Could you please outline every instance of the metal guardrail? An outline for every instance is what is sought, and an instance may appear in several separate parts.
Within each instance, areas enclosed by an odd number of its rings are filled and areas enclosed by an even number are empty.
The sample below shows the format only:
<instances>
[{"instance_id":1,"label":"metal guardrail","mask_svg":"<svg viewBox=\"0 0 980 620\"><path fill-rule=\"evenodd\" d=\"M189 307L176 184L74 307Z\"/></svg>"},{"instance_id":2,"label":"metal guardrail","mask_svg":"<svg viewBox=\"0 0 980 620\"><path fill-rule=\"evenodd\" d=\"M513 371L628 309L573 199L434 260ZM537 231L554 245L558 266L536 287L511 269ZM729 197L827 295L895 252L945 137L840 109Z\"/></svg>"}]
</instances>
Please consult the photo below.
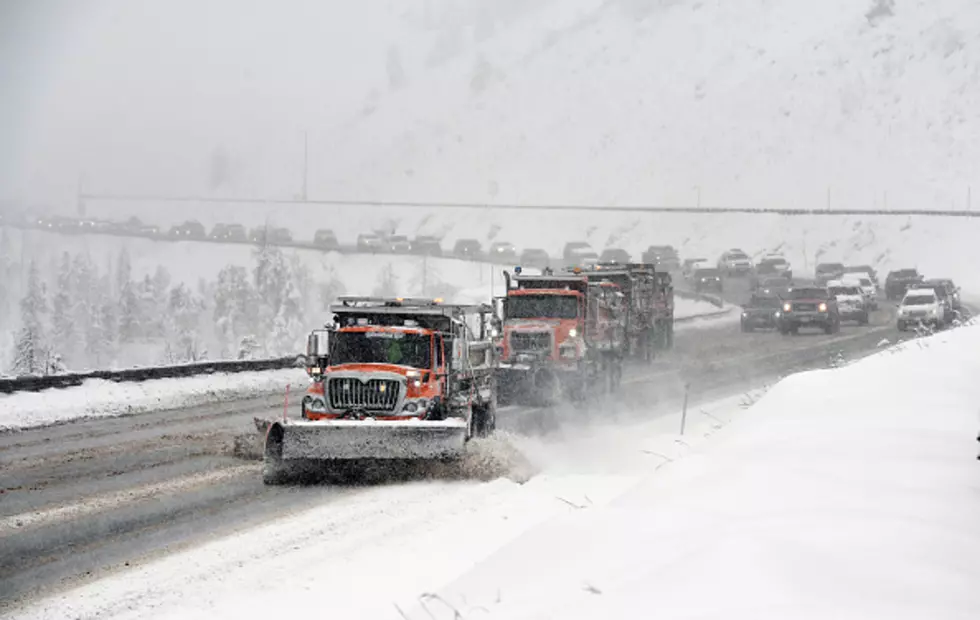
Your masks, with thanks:
<instances>
[{"instance_id":1,"label":"metal guardrail","mask_svg":"<svg viewBox=\"0 0 980 620\"><path fill-rule=\"evenodd\" d=\"M153 379L178 378L219 373L234 373L283 369L297 367L303 367L302 356L295 356L255 360L235 360L198 362L169 366L146 367L118 370L99 370L76 373L55 374L42 376L26 376L10 378L0 378L0 393L7 394L26 391L35 392L47 389L57 389L78 386L87 380L96 379L117 382L139 382Z\"/></svg>"}]
</instances>

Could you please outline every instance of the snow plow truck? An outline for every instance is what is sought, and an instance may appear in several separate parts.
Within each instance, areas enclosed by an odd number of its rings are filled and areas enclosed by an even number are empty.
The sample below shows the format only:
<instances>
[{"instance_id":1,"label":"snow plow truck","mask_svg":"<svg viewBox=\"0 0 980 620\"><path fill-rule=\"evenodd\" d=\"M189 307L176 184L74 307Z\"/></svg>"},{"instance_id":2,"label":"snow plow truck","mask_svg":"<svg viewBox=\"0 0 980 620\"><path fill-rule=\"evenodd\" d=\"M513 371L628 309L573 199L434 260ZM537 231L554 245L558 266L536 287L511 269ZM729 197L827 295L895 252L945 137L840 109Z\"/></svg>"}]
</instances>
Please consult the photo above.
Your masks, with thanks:
<instances>
[{"instance_id":1,"label":"snow plow truck","mask_svg":"<svg viewBox=\"0 0 980 620\"><path fill-rule=\"evenodd\" d=\"M492 338L493 306L445 304L441 300L399 298L341 297L331 308L334 323L310 334L307 347L307 373L312 381L301 401L298 416L256 423L260 430L265 429L264 480L267 484L285 483L300 464L328 470L333 466L363 462L432 459L446 460L461 456L467 440L494 432L497 397L496 378L497 355Z\"/></svg>"},{"instance_id":2,"label":"snow plow truck","mask_svg":"<svg viewBox=\"0 0 980 620\"><path fill-rule=\"evenodd\" d=\"M499 345L501 359L497 373L502 401L526 404L547 404L566 396L578 401L588 396L617 391L621 379L623 359L627 351L625 296L618 285L610 281L592 282L582 272L555 274L547 270L541 275L504 274L507 289L505 297L501 299L503 324Z\"/></svg>"}]
</instances>

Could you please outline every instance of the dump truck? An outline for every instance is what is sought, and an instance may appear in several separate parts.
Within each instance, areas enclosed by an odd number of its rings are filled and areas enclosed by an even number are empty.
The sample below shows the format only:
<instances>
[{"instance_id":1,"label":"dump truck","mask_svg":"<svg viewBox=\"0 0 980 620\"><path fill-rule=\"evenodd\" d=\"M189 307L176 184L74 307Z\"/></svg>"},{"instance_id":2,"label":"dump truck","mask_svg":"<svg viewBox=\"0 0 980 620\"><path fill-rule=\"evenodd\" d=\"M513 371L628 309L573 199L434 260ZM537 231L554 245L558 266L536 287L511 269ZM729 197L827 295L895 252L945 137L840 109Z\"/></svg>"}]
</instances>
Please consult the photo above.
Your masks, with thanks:
<instances>
[{"instance_id":1,"label":"dump truck","mask_svg":"<svg viewBox=\"0 0 980 620\"><path fill-rule=\"evenodd\" d=\"M650 362L655 358L656 352L672 348L674 337L674 294L671 275L666 271L658 270L654 264L644 263L600 263L592 267L581 270L592 283L610 281L618 286L625 296L625 319L627 339L627 355L632 359Z\"/></svg>"},{"instance_id":2,"label":"dump truck","mask_svg":"<svg viewBox=\"0 0 980 620\"><path fill-rule=\"evenodd\" d=\"M566 396L574 400L617 390L621 379L623 359L627 351L625 296L618 285L610 281L592 282L582 272L559 274L546 270L540 275L504 274L507 291L502 300L502 329L499 342L500 363L497 372L500 395L504 401L526 404L548 404Z\"/></svg>"},{"instance_id":3,"label":"dump truck","mask_svg":"<svg viewBox=\"0 0 980 620\"><path fill-rule=\"evenodd\" d=\"M459 458L467 442L473 437L490 435L495 428L497 396L497 353L493 343L494 314L492 305L447 304L438 299L342 297L331 308L333 323L310 334L307 346L307 372L311 382L299 405L299 415L255 424L265 429L264 480L269 485L289 480L294 465L314 466L326 469L339 464L348 467L359 462Z\"/></svg>"}]
</instances>

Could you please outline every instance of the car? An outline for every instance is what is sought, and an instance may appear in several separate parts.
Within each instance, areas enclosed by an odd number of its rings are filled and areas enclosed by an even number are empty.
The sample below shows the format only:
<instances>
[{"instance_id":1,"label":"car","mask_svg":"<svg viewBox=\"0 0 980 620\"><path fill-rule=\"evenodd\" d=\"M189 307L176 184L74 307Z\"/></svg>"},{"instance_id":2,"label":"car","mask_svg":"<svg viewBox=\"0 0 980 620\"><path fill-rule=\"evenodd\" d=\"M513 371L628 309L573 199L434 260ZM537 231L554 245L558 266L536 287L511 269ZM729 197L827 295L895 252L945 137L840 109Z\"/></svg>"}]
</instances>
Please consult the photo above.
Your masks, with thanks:
<instances>
[{"instance_id":1,"label":"car","mask_svg":"<svg viewBox=\"0 0 980 620\"><path fill-rule=\"evenodd\" d=\"M768 254L758 261L755 272L757 278L762 278L768 276L781 276L791 280L793 274L792 269L789 263L783 256L775 254Z\"/></svg>"},{"instance_id":2,"label":"car","mask_svg":"<svg viewBox=\"0 0 980 620\"><path fill-rule=\"evenodd\" d=\"M853 265L851 266L845 266L844 270L844 274L866 274L874 283L877 288L879 282L876 270L872 267L868 265Z\"/></svg>"},{"instance_id":3,"label":"car","mask_svg":"<svg viewBox=\"0 0 980 620\"><path fill-rule=\"evenodd\" d=\"M319 229L315 231L313 239L313 245L319 249L326 251L337 251L340 249L340 245L336 235L332 229Z\"/></svg>"},{"instance_id":4,"label":"car","mask_svg":"<svg viewBox=\"0 0 980 620\"><path fill-rule=\"evenodd\" d=\"M718 268L726 275L733 276L747 276L752 273L753 265L751 258L743 251L737 248L732 248L722 254L717 263Z\"/></svg>"},{"instance_id":5,"label":"car","mask_svg":"<svg viewBox=\"0 0 980 620\"><path fill-rule=\"evenodd\" d=\"M358 235L356 243L357 250L358 252L379 253L383 248L383 243L381 239L377 234L371 233L366 233Z\"/></svg>"},{"instance_id":6,"label":"car","mask_svg":"<svg viewBox=\"0 0 980 620\"><path fill-rule=\"evenodd\" d=\"M563 250L563 258L565 262L572 263L577 263L583 254L596 254L589 243L582 241L567 242Z\"/></svg>"},{"instance_id":7,"label":"car","mask_svg":"<svg viewBox=\"0 0 980 620\"><path fill-rule=\"evenodd\" d=\"M767 277L761 280L756 287L756 291L764 295L772 295L781 296L786 294L792 286L792 282L789 278L782 276L776 276L774 277Z\"/></svg>"},{"instance_id":8,"label":"car","mask_svg":"<svg viewBox=\"0 0 980 620\"><path fill-rule=\"evenodd\" d=\"M650 245L642 255L641 259L643 263L653 264L660 270L671 272L680 271L681 265L676 249L669 245Z\"/></svg>"},{"instance_id":9,"label":"car","mask_svg":"<svg viewBox=\"0 0 980 620\"><path fill-rule=\"evenodd\" d=\"M840 318L836 301L827 288L814 286L792 287L783 299L783 304L779 321L779 330L782 335L797 334L802 327L816 327L822 329L828 334L837 332L840 328Z\"/></svg>"},{"instance_id":10,"label":"car","mask_svg":"<svg viewBox=\"0 0 980 620\"><path fill-rule=\"evenodd\" d=\"M242 243L247 241L247 233L245 227L240 224L227 224L225 231L225 241Z\"/></svg>"},{"instance_id":11,"label":"car","mask_svg":"<svg viewBox=\"0 0 980 620\"><path fill-rule=\"evenodd\" d=\"M605 248L599 258L599 263L618 264L625 265L630 263L631 259L630 255L626 250L619 248Z\"/></svg>"},{"instance_id":12,"label":"car","mask_svg":"<svg viewBox=\"0 0 980 620\"><path fill-rule=\"evenodd\" d=\"M442 256L441 240L437 237L429 235L417 235L412 243L412 253L425 256Z\"/></svg>"},{"instance_id":13,"label":"car","mask_svg":"<svg viewBox=\"0 0 980 620\"><path fill-rule=\"evenodd\" d=\"M691 279L695 270L707 267L709 262L707 258L689 258L684 260L681 269L682 276L686 279Z\"/></svg>"},{"instance_id":14,"label":"car","mask_svg":"<svg viewBox=\"0 0 980 620\"><path fill-rule=\"evenodd\" d=\"M161 236L161 232L160 227L156 225L145 224L141 226L136 234L143 237L152 238L157 238Z\"/></svg>"},{"instance_id":15,"label":"car","mask_svg":"<svg viewBox=\"0 0 980 620\"><path fill-rule=\"evenodd\" d=\"M528 248L521 253L519 261L521 265L526 266L543 269L550 265L550 257L545 250L537 248Z\"/></svg>"},{"instance_id":16,"label":"car","mask_svg":"<svg viewBox=\"0 0 980 620\"><path fill-rule=\"evenodd\" d=\"M857 286L861 291L870 310L877 310L879 306L877 299L877 287L869 275L863 272L845 272L841 279L843 283Z\"/></svg>"},{"instance_id":17,"label":"car","mask_svg":"<svg viewBox=\"0 0 980 620\"><path fill-rule=\"evenodd\" d=\"M887 274L885 282L885 291L886 299L891 300L895 300L902 299L907 291L923 279L915 268L904 268L891 271Z\"/></svg>"},{"instance_id":18,"label":"car","mask_svg":"<svg viewBox=\"0 0 980 620\"><path fill-rule=\"evenodd\" d=\"M170 238L203 240L206 239L206 230L202 224L193 220L188 220L181 224L171 228L169 234Z\"/></svg>"},{"instance_id":19,"label":"car","mask_svg":"<svg viewBox=\"0 0 980 620\"><path fill-rule=\"evenodd\" d=\"M818 263L815 269L815 283L819 286L826 286L827 282L834 280L838 280L844 275L844 265L841 263Z\"/></svg>"},{"instance_id":20,"label":"car","mask_svg":"<svg viewBox=\"0 0 980 620\"><path fill-rule=\"evenodd\" d=\"M956 314L953 304L953 288L947 284L948 280L932 279L920 281L916 288L932 288L936 293L944 309L943 318L946 324L952 323Z\"/></svg>"},{"instance_id":21,"label":"car","mask_svg":"<svg viewBox=\"0 0 980 620\"><path fill-rule=\"evenodd\" d=\"M469 259L473 260L479 258L481 253L482 247L481 243L475 239L468 238L456 240L452 254L458 258Z\"/></svg>"},{"instance_id":22,"label":"car","mask_svg":"<svg viewBox=\"0 0 980 620\"><path fill-rule=\"evenodd\" d=\"M830 294L836 299L839 316L842 321L851 320L855 321L860 325L868 325L870 314L870 308L867 300L861 288L854 284L838 280L828 282L827 287Z\"/></svg>"},{"instance_id":23,"label":"car","mask_svg":"<svg viewBox=\"0 0 980 620\"><path fill-rule=\"evenodd\" d=\"M770 294L754 294L743 308L740 324L742 332L751 332L759 328L775 328L781 315L781 309L782 301L778 296Z\"/></svg>"},{"instance_id":24,"label":"car","mask_svg":"<svg viewBox=\"0 0 980 620\"><path fill-rule=\"evenodd\" d=\"M722 273L718 268L707 267L696 270L693 275L693 280L695 292L699 293L708 292L714 292L719 293L723 292Z\"/></svg>"},{"instance_id":25,"label":"car","mask_svg":"<svg viewBox=\"0 0 980 620\"><path fill-rule=\"evenodd\" d=\"M950 292L952 306L954 310L959 311L962 309L961 300L961 289L955 284L953 280L946 278L940 278L935 280L945 285Z\"/></svg>"},{"instance_id":26,"label":"car","mask_svg":"<svg viewBox=\"0 0 980 620\"><path fill-rule=\"evenodd\" d=\"M208 239L213 240L224 240L226 235L227 228L227 224L217 223L212 229L211 233L208 235Z\"/></svg>"},{"instance_id":27,"label":"car","mask_svg":"<svg viewBox=\"0 0 980 620\"><path fill-rule=\"evenodd\" d=\"M897 327L899 331L906 331L909 327L917 325L928 325L938 329L945 325L943 305L933 288L920 288L916 286L909 289L904 295L898 308Z\"/></svg>"},{"instance_id":28,"label":"car","mask_svg":"<svg viewBox=\"0 0 980 620\"><path fill-rule=\"evenodd\" d=\"M411 253L412 248L410 239L405 235L392 235L387 238L386 242L387 252L394 254L406 254Z\"/></svg>"},{"instance_id":29,"label":"car","mask_svg":"<svg viewBox=\"0 0 980 620\"><path fill-rule=\"evenodd\" d=\"M504 241L498 241L492 243L489 248L488 254L491 261L499 263L512 263L517 261L517 249L512 243Z\"/></svg>"}]
</instances>

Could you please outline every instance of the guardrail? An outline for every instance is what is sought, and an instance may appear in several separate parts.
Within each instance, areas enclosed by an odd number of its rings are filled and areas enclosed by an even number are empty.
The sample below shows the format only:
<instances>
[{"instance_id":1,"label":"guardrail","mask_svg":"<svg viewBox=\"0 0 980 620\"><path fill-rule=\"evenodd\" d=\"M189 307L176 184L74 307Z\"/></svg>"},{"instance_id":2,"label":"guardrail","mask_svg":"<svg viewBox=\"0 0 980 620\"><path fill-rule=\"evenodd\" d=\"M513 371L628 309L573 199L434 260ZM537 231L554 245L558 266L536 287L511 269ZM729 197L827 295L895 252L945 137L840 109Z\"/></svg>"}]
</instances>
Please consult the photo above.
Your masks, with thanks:
<instances>
[{"instance_id":1,"label":"guardrail","mask_svg":"<svg viewBox=\"0 0 980 620\"><path fill-rule=\"evenodd\" d=\"M118 370L99 370L76 373L55 374L42 376L26 376L10 378L0 378L0 393L9 393L28 391L34 392L53 388L57 389L78 386L87 380L96 379L117 382L139 382L153 379L178 378L219 373L234 373L283 369L297 367L303 367L302 356L295 356L255 360L235 360L198 362L169 366L148 367Z\"/></svg>"}]
</instances>

